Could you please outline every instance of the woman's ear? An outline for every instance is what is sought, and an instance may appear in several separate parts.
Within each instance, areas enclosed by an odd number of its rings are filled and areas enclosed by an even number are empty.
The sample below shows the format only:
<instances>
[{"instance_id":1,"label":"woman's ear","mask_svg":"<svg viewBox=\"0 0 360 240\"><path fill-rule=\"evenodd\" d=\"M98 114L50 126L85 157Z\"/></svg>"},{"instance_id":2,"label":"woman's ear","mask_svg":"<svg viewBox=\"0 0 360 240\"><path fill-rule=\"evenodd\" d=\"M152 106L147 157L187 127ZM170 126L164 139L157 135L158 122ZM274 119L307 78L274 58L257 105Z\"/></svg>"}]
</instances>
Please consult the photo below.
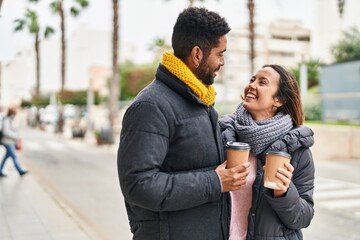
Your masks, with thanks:
<instances>
[{"instance_id":1,"label":"woman's ear","mask_svg":"<svg viewBox=\"0 0 360 240\"><path fill-rule=\"evenodd\" d=\"M280 108L283 104L281 100L279 98L275 97L274 100L275 100L273 106L277 108Z\"/></svg>"}]
</instances>

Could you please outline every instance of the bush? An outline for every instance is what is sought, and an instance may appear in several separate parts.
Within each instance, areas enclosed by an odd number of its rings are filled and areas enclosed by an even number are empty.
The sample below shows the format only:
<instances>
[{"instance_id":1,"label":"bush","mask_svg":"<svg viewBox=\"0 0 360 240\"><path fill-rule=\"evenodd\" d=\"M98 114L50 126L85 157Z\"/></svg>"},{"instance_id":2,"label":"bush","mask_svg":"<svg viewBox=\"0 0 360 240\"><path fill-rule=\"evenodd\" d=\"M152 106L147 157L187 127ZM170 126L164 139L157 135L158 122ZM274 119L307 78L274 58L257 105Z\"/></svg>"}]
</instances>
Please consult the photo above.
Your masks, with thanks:
<instances>
[{"instance_id":1,"label":"bush","mask_svg":"<svg viewBox=\"0 0 360 240\"><path fill-rule=\"evenodd\" d=\"M360 58L360 30L355 27L353 27L348 30L343 32L343 37L337 43L332 46L331 47L331 52L337 62L341 62L359 60Z\"/></svg>"},{"instance_id":2,"label":"bush","mask_svg":"<svg viewBox=\"0 0 360 240\"><path fill-rule=\"evenodd\" d=\"M121 76L121 92L120 97L121 95L121 100L131 100L145 87L154 79L154 77L157 65L153 64L140 65L136 65L130 62L126 62L122 67L120 72Z\"/></svg>"},{"instance_id":3,"label":"bush","mask_svg":"<svg viewBox=\"0 0 360 240\"><path fill-rule=\"evenodd\" d=\"M303 103L305 118L305 120L310 120L312 121L317 120L321 120L321 108L320 97L316 94L309 94L306 98Z\"/></svg>"},{"instance_id":4,"label":"bush","mask_svg":"<svg viewBox=\"0 0 360 240\"><path fill-rule=\"evenodd\" d=\"M47 106L50 102L50 97L48 96L39 95L37 96L33 96L31 100L29 101L22 101L21 106L24 107L28 107L32 106L43 107Z\"/></svg>"},{"instance_id":5,"label":"bush","mask_svg":"<svg viewBox=\"0 0 360 240\"><path fill-rule=\"evenodd\" d=\"M86 90L74 91L68 90L64 90L57 93L57 97L63 105L64 104L70 104L80 106L85 106L87 103L87 92ZM97 92L95 92L94 95L94 104L97 105L101 102L102 102L102 100Z\"/></svg>"}]
</instances>

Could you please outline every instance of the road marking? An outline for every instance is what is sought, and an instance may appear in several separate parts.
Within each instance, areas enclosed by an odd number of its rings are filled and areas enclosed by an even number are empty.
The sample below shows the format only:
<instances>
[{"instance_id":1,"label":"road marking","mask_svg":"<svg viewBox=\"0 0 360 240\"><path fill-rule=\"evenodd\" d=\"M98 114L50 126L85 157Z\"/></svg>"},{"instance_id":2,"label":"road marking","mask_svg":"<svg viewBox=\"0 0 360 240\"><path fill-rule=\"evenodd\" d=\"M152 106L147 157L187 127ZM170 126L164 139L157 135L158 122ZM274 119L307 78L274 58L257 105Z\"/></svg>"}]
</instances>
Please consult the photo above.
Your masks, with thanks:
<instances>
[{"instance_id":1,"label":"road marking","mask_svg":"<svg viewBox=\"0 0 360 240\"><path fill-rule=\"evenodd\" d=\"M317 184L315 186L316 190L323 191L328 190L332 190L336 189L335 190L340 188L343 187L343 183L335 182L317 182Z\"/></svg>"},{"instance_id":2,"label":"road marking","mask_svg":"<svg viewBox=\"0 0 360 240\"><path fill-rule=\"evenodd\" d=\"M347 208L345 209L351 208L355 208L360 207L360 199L358 198L354 198L356 199L340 199L342 200L336 199L338 200L324 201L323 200L322 205L330 209L342 209Z\"/></svg>"},{"instance_id":3,"label":"road marking","mask_svg":"<svg viewBox=\"0 0 360 240\"><path fill-rule=\"evenodd\" d=\"M315 192L315 194L314 195L317 200L323 200L335 198L339 199L343 198L356 197L360 197L360 188L356 189L338 189L330 191Z\"/></svg>"},{"instance_id":4,"label":"road marking","mask_svg":"<svg viewBox=\"0 0 360 240\"><path fill-rule=\"evenodd\" d=\"M316 206L322 207L331 211L335 211L341 214L347 215L355 218L360 220L360 184L356 184L344 181L340 181L332 179L322 178L316 178L315 183L315 188L314 197Z\"/></svg>"}]
</instances>

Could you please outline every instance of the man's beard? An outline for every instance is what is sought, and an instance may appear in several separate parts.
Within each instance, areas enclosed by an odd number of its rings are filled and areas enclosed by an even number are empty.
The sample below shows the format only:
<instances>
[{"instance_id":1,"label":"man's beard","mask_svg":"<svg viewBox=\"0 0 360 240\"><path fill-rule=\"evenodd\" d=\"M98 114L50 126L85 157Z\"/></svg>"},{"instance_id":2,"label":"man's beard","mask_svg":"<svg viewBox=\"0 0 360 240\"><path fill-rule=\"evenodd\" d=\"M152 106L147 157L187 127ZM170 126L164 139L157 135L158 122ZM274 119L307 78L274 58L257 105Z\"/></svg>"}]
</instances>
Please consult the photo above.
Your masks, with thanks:
<instances>
[{"instance_id":1,"label":"man's beard","mask_svg":"<svg viewBox=\"0 0 360 240\"><path fill-rule=\"evenodd\" d=\"M214 81L213 73L207 71L207 68L206 63L203 62L202 61L197 69L195 69L195 74L197 78L205 84L207 85L211 85L215 82Z\"/></svg>"}]
</instances>

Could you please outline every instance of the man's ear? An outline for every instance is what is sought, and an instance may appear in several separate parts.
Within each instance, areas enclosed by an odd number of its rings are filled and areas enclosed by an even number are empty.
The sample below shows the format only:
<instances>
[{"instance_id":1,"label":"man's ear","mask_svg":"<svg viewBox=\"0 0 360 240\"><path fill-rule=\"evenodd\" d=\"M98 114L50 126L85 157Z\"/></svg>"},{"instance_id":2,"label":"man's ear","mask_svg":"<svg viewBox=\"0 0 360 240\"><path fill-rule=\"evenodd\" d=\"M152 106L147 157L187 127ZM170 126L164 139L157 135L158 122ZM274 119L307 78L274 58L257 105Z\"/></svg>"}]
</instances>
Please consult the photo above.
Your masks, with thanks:
<instances>
[{"instance_id":1,"label":"man's ear","mask_svg":"<svg viewBox=\"0 0 360 240\"><path fill-rule=\"evenodd\" d=\"M191 61L194 67L197 68L200 64L203 58L203 53L200 47L198 46L194 46L192 50L190 55Z\"/></svg>"}]
</instances>

